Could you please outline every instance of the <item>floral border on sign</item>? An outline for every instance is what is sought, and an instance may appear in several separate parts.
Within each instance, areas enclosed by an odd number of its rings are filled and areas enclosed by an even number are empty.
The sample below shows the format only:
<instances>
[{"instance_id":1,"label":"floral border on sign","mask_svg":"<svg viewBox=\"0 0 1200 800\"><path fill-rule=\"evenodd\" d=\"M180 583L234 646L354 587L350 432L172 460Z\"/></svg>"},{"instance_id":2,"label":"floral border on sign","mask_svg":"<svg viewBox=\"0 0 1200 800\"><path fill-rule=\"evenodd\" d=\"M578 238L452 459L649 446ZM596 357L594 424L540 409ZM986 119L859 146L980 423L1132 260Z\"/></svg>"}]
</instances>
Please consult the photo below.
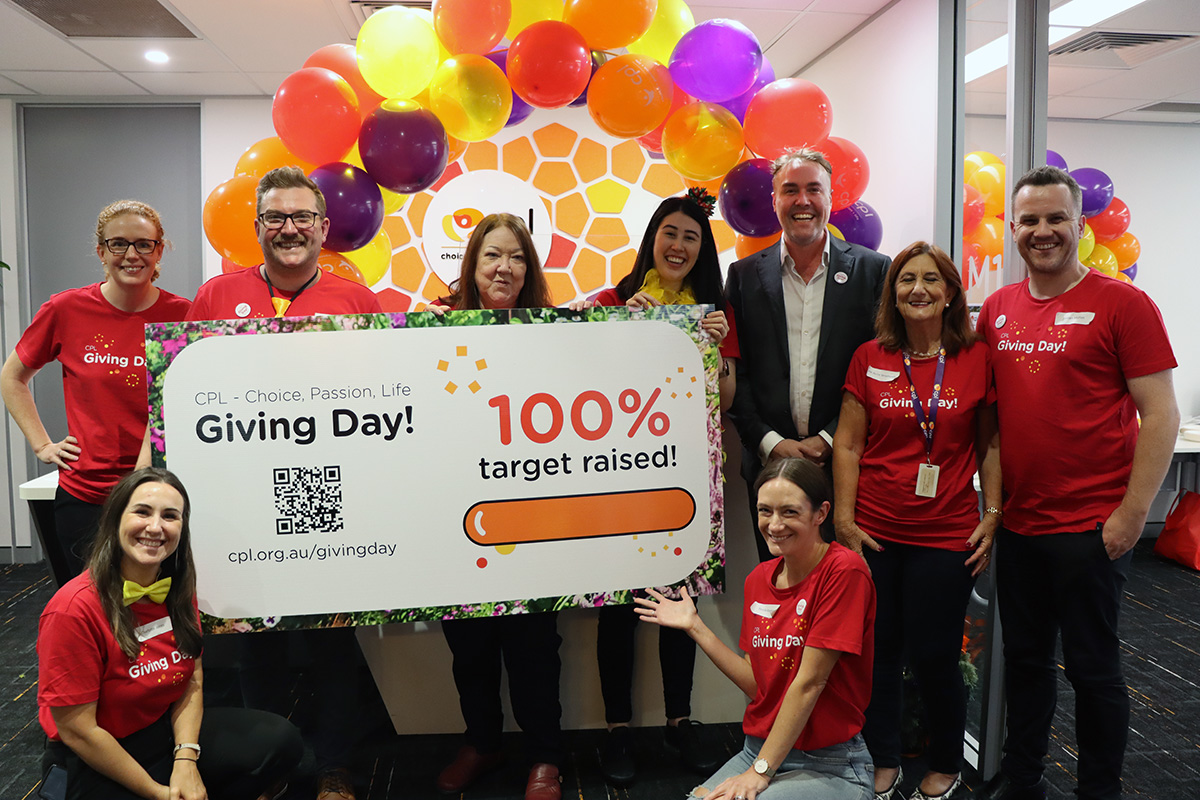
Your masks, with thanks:
<instances>
[{"instance_id":1,"label":"floral border on sign","mask_svg":"<svg viewBox=\"0 0 1200 800\"><path fill-rule=\"evenodd\" d=\"M162 402L166 372L177 355L194 342L213 336L515 324L566 324L644 319L666 321L687 333L702 354L706 388L706 430L709 462L710 538L705 558L688 578L666 589L672 594L684 587L692 595L716 594L724 591L725 565L721 431L717 374L721 360L718 350L701 330L700 321L710 306L660 306L634 313L623 307L596 307L580 312L552 308L505 311L477 310L450 312L440 317L430 312L255 319L147 324L146 343L152 459L155 466L165 466L165 444ZM205 633L222 633L370 625L506 615L630 603L641 588L622 588L606 592L512 600L457 606L437 606L313 615L232 619L201 614Z\"/></svg>"}]
</instances>

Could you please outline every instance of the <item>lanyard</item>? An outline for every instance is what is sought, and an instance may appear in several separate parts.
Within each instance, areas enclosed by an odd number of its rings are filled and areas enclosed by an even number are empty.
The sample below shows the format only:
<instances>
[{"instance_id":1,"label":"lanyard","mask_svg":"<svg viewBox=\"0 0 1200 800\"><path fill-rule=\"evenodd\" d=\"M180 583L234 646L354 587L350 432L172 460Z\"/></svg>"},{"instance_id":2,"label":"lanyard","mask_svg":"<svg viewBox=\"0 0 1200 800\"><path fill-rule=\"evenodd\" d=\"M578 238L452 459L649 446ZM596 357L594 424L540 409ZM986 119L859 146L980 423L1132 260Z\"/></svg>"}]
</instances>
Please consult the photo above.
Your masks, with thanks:
<instances>
[{"instance_id":1,"label":"lanyard","mask_svg":"<svg viewBox=\"0 0 1200 800\"><path fill-rule=\"evenodd\" d=\"M310 286L317 278L319 274L319 267L312 275L293 295L291 299L284 298L275 296L274 288L272 284L265 268L263 271L263 276L268 286L273 306L275 310L275 318L282 318L290 306L298 299L302 292Z\"/></svg>"},{"instance_id":2,"label":"lanyard","mask_svg":"<svg viewBox=\"0 0 1200 800\"><path fill-rule=\"evenodd\" d=\"M945 366L946 352L944 348L939 348L938 360L935 373L933 390L928 418L918 396L912 377L910 354L902 349L903 364L909 383L911 400L915 415L920 425L924 438L925 448L927 456L927 463L931 463L931 456L934 433Z\"/></svg>"}]
</instances>

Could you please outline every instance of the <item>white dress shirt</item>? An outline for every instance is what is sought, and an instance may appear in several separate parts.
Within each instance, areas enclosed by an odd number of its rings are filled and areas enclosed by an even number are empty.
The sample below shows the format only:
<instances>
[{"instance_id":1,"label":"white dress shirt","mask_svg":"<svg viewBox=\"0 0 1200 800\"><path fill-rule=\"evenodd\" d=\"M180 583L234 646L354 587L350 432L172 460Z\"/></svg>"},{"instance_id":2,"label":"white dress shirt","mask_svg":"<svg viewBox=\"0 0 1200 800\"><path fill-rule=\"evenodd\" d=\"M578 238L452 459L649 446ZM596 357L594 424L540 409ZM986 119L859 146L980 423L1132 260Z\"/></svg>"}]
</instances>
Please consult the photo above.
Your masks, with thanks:
<instances>
[{"instance_id":1,"label":"white dress shirt","mask_svg":"<svg viewBox=\"0 0 1200 800\"><path fill-rule=\"evenodd\" d=\"M782 238L780 243L782 282L790 367L789 376L789 392L791 413L797 432L801 438L809 437L809 417L814 390L826 281L830 256L830 235L826 233L821 263L807 283L800 276ZM764 435L759 446L760 458L765 465L773 448L786 437L773 430ZM831 437L822 430L819 434L831 445Z\"/></svg>"}]
</instances>

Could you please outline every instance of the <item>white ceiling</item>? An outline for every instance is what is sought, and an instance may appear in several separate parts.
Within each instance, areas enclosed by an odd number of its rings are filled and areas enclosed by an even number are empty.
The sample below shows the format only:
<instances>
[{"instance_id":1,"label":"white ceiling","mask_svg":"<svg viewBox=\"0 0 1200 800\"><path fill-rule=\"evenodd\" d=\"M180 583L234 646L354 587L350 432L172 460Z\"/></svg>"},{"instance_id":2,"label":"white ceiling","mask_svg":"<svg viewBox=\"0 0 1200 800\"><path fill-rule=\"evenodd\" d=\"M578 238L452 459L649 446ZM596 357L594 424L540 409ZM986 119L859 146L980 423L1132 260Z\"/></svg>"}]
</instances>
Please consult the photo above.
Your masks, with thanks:
<instances>
[{"instance_id":1,"label":"white ceiling","mask_svg":"<svg viewBox=\"0 0 1200 800\"><path fill-rule=\"evenodd\" d=\"M362 14L347 0L162 0L162 4L195 34L196 39L133 39L65 37L8 0L0 0L0 94L27 100L37 98L188 98L214 96L267 96L318 47L335 42L352 43ZM1080 66L1077 61L1052 60L1050 79L1050 117L1151 121L1200 122L1200 113L1185 114L1138 111L1146 105L1162 101L1200 103L1200 45L1192 44L1133 67L1112 56L1104 66ZM715 18L735 18L756 33L779 77L793 75L897 0L688 0L697 22ZM1141 5L1097 26L1102 30L1200 33L1199 0L1149 0ZM973 48L1004 34L1007 0L975 0L968 5L968 46ZM967 86L967 113L1004 114L1005 70L1000 69ZM170 63L156 66L144 60L145 51L159 48L170 55ZM1054 8L1066 0L1051 0Z\"/></svg>"}]
</instances>

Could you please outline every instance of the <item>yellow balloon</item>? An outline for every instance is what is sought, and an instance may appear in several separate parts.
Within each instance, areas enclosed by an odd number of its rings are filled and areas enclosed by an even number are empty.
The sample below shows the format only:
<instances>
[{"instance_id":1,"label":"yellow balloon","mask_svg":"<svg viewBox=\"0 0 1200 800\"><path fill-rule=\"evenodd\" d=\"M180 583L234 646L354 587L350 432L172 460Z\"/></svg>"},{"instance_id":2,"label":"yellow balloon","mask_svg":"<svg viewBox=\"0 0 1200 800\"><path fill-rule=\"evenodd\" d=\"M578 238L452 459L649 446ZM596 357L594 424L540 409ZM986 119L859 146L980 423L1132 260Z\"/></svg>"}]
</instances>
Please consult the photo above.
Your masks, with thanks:
<instances>
[{"instance_id":1,"label":"yellow balloon","mask_svg":"<svg viewBox=\"0 0 1200 800\"><path fill-rule=\"evenodd\" d=\"M841 231L836 226L831 223L826 223L827 230L837 238L844 241L845 238Z\"/></svg>"},{"instance_id":2,"label":"yellow balloon","mask_svg":"<svg viewBox=\"0 0 1200 800\"><path fill-rule=\"evenodd\" d=\"M359 32L356 48L359 70L370 87L379 94L389 97L412 98L428 85L439 63L439 45L433 26L412 9L392 5L372 14L362 26Z\"/></svg>"},{"instance_id":3,"label":"yellow balloon","mask_svg":"<svg viewBox=\"0 0 1200 800\"><path fill-rule=\"evenodd\" d=\"M460 54L444 61L436 71L429 87L430 108L443 124L447 134L461 140L472 142L484 141L503 129L510 115L512 104L511 86L502 70L486 57L472 54Z\"/></svg>"},{"instance_id":4,"label":"yellow balloon","mask_svg":"<svg viewBox=\"0 0 1200 800\"><path fill-rule=\"evenodd\" d=\"M985 216L999 216L1004 212L1005 198L1005 166L1001 163L985 165L979 168L968 182L981 193L985 204Z\"/></svg>"},{"instance_id":5,"label":"yellow balloon","mask_svg":"<svg viewBox=\"0 0 1200 800\"><path fill-rule=\"evenodd\" d=\"M393 192L381 186L380 188L383 199L383 207L385 216L393 214L401 209L407 201L409 195Z\"/></svg>"},{"instance_id":6,"label":"yellow balloon","mask_svg":"<svg viewBox=\"0 0 1200 800\"><path fill-rule=\"evenodd\" d=\"M984 151L973 151L964 158L964 181L969 182L971 178L977 170L984 166L1003 163L1001 159L990 152Z\"/></svg>"},{"instance_id":7,"label":"yellow balloon","mask_svg":"<svg viewBox=\"0 0 1200 800\"><path fill-rule=\"evenodd\" d=\"M663 64L668 64L672 52L681 37L695 26L693 13L683 0L659 0L655 15L649 29L642 36L627 47L629 53L648 56Z\"/></svg>"},{"instance_id":8,"label":"yellow balloon","mask_svg":"<svg viewBox=\"0 0 1200 800\"><path fill-rule=\"evenodd\" d=\"M506 32L506 36L511 42L518 34L532 23L544 20L562 21L564 10L564 0L512 0L511 5L512 12L509 25Z\"/></svg>"},{"instance_id":9,"label":"yellow balloon","mask_svg":"<svg viewBox=\"0 0 1200 800\"><path fill-rule=\"evenodd\" d=\"M366 245L359 249L342 253L344 257L350 260L362 272L366 286L371 287L380 280L386 273L390 264L392 253L392 247L387 233L381 229L373 239Z\"/></svg>"},{"instance_id":10,"label":"yellow balloon","mask_svg":"<svg viewBox=\"0 0 1200 800\"><path fill-rule=\"evenodd\" d=\"M1079 240L1078 249L1078 258L1085 263L1092 253L1096 243L1095 236L1090 226L1085 223L1084 231Z\"/></svg>"},{"instance_id":11,"label":"yellow balloon","mask_svg":"<svg viewBox=\"0 0 1200 800\"><path fill-rule=\"evenodd\" d=\"M662 139L662 151L669 164L683 177L696 181L709 181L724 175L737 164L745 144L743 130L736 117L724 107L711 103L697 102L683 106L669 117L664 125Z\"/></svg>"},{"instance_id":12,"label":"yellow balloon","mask_svg":"<svg viewBox=\"0 0 1200 800\"><path fill-rule=\"evenodd\" d=\"M1088 266L1111 277L1115 277L1120 272L1116 256L1108 248L1101 244L1096 244L1094 247L1090 256L1085 263Z\"/></svg>"}]
</instances>

